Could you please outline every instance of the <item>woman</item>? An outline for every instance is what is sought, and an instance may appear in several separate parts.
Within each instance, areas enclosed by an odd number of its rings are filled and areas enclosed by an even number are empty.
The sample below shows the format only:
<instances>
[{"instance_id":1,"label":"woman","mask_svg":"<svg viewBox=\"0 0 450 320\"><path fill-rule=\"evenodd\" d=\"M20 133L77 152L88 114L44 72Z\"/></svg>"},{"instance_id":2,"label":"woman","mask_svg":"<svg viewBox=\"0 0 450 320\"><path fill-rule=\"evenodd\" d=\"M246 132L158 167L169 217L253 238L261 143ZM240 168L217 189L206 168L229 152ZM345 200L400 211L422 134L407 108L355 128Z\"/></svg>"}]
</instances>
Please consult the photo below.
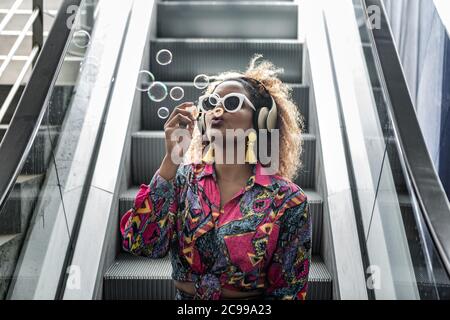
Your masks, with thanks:
<instances>
[{"instance_id":1,"label":"woman","mask_svg":"<svg viewBox=\"0 0 450 320\"><path fill-rule=\"evenodd\" d=\"M166 156L148 186L143 184L136 198L134 207L123 216L120 225L123 239L123 249L133 254L159 258L171 251L172 274L177 290L176 299L305 299L311 255L311 227L308 202L304 191L292 182L300 166L302 120L297 108L290 98L288 87L277 78L278 71L268 60L256 65L259 55L253 58L247 71L243 74L229 72L221 73L209 87L199 103L202 117L198 119L190 109L193 103L185 103L175 109L165 124L166 146ZM277 162L279 168L275 173L267 174L267 163L263 166L259 157L252 153L255 137L246 139L246 162L238 163L236 152L232 162L224 160L230 145L212 138L222 133L230 141L227 129L256 130L262 122L255 118L261 114L267 128L271 125L270 136L277 129L279 134ZM184 152L176 139L171 139L174 131L181 128L187 128L190 149ZM178 165L174 159L174 154L183 157L184 163ZM243 143L233 137L235 151ZM270 110L270 114L257 112L263 108ZM202 145L203 140L209 141L209 149ZM257 132L258 144L262 140ZM199 161L199 155L206 155Z\"/></svg>"}]
</instances>

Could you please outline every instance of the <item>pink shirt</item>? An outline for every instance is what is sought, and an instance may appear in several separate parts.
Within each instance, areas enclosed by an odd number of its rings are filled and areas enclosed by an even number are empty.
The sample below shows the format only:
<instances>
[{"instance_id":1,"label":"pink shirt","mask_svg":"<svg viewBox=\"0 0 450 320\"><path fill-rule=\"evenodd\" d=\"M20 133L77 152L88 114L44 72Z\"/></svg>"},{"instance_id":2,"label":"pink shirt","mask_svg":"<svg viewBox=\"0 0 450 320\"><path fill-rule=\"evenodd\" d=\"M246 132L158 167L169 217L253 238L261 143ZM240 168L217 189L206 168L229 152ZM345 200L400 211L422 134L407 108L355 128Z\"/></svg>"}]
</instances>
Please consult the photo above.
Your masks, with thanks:
<instances>
[{"instance_id":1,"label":"pink shirt","mask_svg":"<svg viewBox=\"0 0 450 320\"><path fill-rule=\"evenodd\" d=\"M252 166L253 174L242 189L220 210L220 194L214 164L181 164L173 181L167 181L156 172L149 185L142 185L136 197L134 206L121 219L120 227L123 239L123 249L136 255L142 255L154 258L164 257L170 249L173 269L172 276L174 280L185 281L193 281L197 290L196 298L209 299L220 299L220 287L241 291L263 290L266 299L305 299L311 255L311 225L307 197L301 188L289 180L277 175L266 175L260 162Z\"/></svg>"}]
</instances>

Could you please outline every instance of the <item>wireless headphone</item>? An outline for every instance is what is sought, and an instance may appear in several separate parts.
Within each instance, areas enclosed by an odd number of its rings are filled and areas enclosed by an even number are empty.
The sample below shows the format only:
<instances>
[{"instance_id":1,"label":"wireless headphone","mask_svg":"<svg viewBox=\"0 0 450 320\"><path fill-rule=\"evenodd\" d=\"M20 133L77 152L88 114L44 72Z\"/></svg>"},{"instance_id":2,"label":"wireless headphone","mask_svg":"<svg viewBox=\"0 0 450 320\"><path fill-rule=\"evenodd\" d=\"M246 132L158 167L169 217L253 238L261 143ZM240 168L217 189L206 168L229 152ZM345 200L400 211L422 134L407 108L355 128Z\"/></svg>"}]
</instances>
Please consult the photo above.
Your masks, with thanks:
<instances>
[{"instance_id":1,"label":"wireless headphone","mask_svg":"<svg viewBox=\"0 0 450 320\"><path fill-rule=\"evenodd\" d=\"M255 79L251 79L262 85L271 98L272 104L270 108L266 106L261 107L256 110L253 115L253 123L254 127L258 133L260 129L265 129L270 132L273 130L277 129L277 106L275 101L268 91L261 82ZM205 113L201 111L197 123L198 123L198 127L203 137L206 132ZM235 80L237 79L228 79L222 82L228 81ZM245 78L237 78L244 80L245 82Z\"/></svg>"}]
</instances>

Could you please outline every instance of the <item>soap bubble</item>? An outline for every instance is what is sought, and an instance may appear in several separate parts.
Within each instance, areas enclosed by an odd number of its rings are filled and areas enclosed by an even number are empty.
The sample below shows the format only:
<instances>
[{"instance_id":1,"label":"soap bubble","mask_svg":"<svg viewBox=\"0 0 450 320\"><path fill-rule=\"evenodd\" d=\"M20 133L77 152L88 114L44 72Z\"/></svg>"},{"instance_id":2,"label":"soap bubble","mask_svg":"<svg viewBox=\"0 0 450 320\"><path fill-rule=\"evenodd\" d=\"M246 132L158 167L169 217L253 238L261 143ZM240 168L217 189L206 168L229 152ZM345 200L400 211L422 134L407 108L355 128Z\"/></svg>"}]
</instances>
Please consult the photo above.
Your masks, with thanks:
<instances>
[{"instance_id":1,"label":"soap bubble","mask_svg":"<svg viewBox=\"0 0 450 320\"><path fill-rule=\"evenodd\" d=\"M139 72L138 81L136 88L138 90L144 92L148 91L151 85L155 80L155 79L154 75L150 72L145 70L143 70Z\"/></svg>"},{"instance_id":2,"label":"soap bubble","mask_svg":"<svg viewBox=\"0 0 450 320\"><path fill-rule=\"evenodd\" d=\"M165 107L161 107L160 109L159 107L158 113L158 117L161 119L167 119L169 117L170 113L169 109Z\"/></svg>"},{"instance_id":3,"label":"soap bubble","mask_svg":"<svg viewBox=\"0 0 450 320\"><path fill-rule=\"evenodd\" d=\"M172 61L173 56L171 52L172 51L170 51L166 49L163 49L159 51L156 56L156 61L161 65L167 65L171 63Z\"/></svg>"},{"instance_id":4,"label":"soap bubble","mask_svg":"<svg viewBox=\"0 0 450 320\"><path fill-rule=\"evenodd\" d=\"M197 75L194 80L194 86L198 89L202 90L208 87L210 81L208 76L204 74L199 74L201 75Z\"/></svg>"},{"instance_id":5,"label":"soap bubble","mask_svg":"<svg viewBox=\"0 0 450 320\"><path fill-rule=\"evenodd\" d=\"M167 96L168 94L168 90L165 84L161 83L162 82L154 81L150 86L148 90L148 95L151 100L155 102L160 102L164 100Z\"/></svg>"},{"instance_id":6,"label":"soap bubble","mask_svg":"<svg viewBox=\"0 0 450 320\"><path fill-rule=\"evenodd\" d=\"M90 35L87 31L83 30L77 30L73 35L73 42L76 47L81 48L86 48L89 46L91 39Z\"/></svg>"},{"instance_id":7,"label":"soap bubble","mask_svg":"<svg viewBox=\"0 0 450 320\"><path fill-rule=\"evenodd\" d=\"M178 101L184 98L184 92L183 88L179 87L173 87L170 91L170 96L174 101Z\"/></svg>"}]
</instances>

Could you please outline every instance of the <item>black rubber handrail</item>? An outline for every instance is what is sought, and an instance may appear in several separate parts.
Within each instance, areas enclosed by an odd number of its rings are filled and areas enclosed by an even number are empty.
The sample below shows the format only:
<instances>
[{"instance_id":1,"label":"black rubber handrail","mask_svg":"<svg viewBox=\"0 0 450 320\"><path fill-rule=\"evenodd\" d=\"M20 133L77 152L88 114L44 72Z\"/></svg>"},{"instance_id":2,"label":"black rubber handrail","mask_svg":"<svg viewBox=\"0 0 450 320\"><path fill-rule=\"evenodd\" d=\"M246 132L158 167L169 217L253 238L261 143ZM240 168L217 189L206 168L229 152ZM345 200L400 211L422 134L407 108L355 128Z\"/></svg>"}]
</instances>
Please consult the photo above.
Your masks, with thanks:
<instances>
[{"instance_id":1,"label":"black rubber handrail","mask_svg":"<svg viewBox=\"0 0 450 320\"><path fill-rule=\"evenodd\" d=\"M49 102L59 71L64 60L65 54L70 44L68 40L71 33L71 22L73 22L74 15L79 11L81 0L64 0L60 7L52 28L36 62L30 78L23 92L9 126L7 131L0 146L0 213L3 208L10 193L24 165L41 124Z\"/></svg>"},{"instance_id":2,"label":"black rubber handrail","mask_svg":"<svg viewBox=\"0 0 450 320\"><path fill-rule=\"evenodd\" d=\"M384 5L381 0L362 0L365 6L365 13L368 14L368 8L375 6L380 9L381 28L368 28L369 34L373 41L377 55L374 59L379 59L379 64L390 101L390 108L400 141L401 149L404 155L408 176L412 183L413 191L416 196L425 221L448 276L450 277L450 204L440 179L437 173L426 145L404 74Z\"/></svg>"}]
</instances>

